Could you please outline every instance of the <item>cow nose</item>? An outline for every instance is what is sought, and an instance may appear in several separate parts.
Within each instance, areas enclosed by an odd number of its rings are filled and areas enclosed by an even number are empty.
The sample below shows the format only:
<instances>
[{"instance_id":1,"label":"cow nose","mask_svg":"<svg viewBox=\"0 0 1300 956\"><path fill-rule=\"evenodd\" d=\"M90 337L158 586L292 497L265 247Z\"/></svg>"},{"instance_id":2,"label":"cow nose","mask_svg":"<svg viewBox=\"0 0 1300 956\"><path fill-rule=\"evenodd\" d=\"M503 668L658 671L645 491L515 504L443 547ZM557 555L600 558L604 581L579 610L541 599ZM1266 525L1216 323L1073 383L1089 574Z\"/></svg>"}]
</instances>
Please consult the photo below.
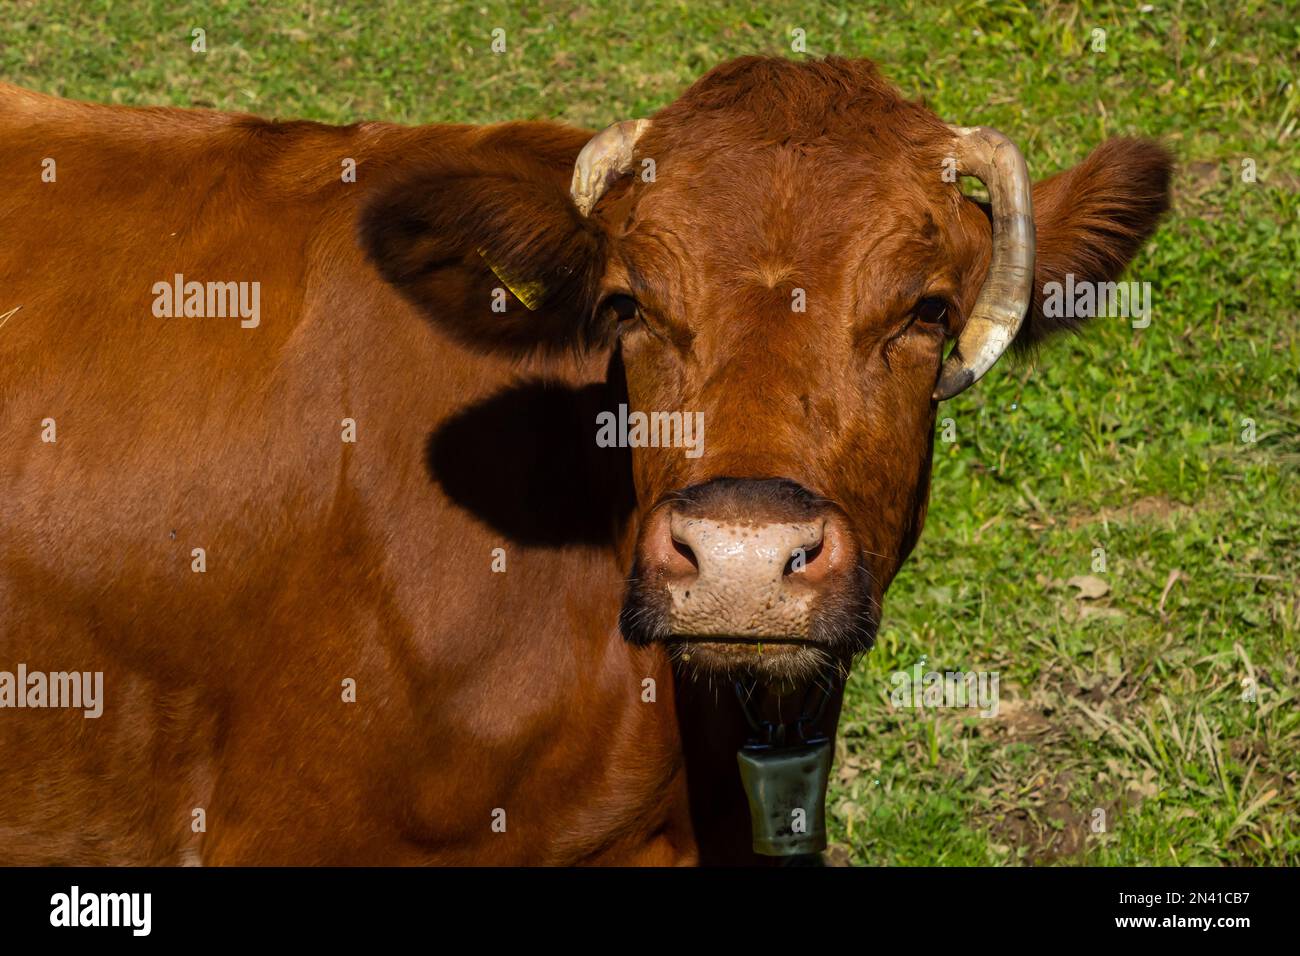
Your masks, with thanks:
<instances>
[{"instance_id":1,"label":"cow nose","mask_svg":"<svg viewBox=\"0 0 1300 956\"><path fill-rule=\"evenodd\" d=\"M642 541L641 560L646 579L668 592L667 625L672 634L684 637L716 637L757 640L810 640L819 597L843 586L855 562L851 535L840 513L811 508L793 520L744 513L744 509L721 507L711 511L690 505L679 508L669 503L652 517Z\"/></svg>"},{"instance_id":2,"label":"cow nose","mask_svg":"<svg viewBox=\"0 0 1300 956\"><path fill-rule=\"evenodd\" d=\"M669 524L670 534L678 552L694 565L699 579L716 587L763 590L776 586L786 574L807 572L810 555L814 563L820 558L824 535L825 521L756 524L748 526L672 513Z\"/></svg>"}]
</instances>

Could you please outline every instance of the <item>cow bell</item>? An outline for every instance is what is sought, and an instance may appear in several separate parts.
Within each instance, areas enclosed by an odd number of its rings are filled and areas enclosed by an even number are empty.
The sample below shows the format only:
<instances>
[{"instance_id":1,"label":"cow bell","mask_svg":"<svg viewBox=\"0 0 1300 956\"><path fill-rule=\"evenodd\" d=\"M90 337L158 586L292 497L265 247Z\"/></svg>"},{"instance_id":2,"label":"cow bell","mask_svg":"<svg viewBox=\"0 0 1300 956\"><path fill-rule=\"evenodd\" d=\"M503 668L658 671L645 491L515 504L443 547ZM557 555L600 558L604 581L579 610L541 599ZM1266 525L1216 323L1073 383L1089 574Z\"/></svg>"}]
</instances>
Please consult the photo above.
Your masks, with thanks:
<instances>
[{"instance_id":1,"label":"cow bell","mask_svg":"<svg viewBox=\"0 0 1300 956\"><path fill-rule=\"evenodd\" d=\"M824 807L833 755L833 745L829 739L823 738L791 746L749 744L738 751L737 755L742 782L749 801L754 852L761 855L781 857L819 853L827 847Z\"/></svg>"}]
</instances>

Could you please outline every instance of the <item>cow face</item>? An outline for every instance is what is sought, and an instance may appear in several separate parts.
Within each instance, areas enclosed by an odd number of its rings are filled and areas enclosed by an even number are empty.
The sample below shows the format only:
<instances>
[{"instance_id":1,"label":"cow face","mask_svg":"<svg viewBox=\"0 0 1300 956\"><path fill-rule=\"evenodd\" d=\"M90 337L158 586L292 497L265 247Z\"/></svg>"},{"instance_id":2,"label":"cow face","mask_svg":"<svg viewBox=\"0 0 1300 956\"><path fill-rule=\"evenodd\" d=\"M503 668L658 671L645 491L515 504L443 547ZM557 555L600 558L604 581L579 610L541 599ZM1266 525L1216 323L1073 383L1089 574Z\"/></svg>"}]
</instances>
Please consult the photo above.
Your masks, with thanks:
<instances>
[{"instance_id":1,"label":"cow face","mask_svg":"<svg viewBox=\"0 0 1300 956\"><path fill-rule=\"evenodd\" d=\"M556 180L539 170L496 178L479 198L477 234L454 237L470 217L429 210L413 218L401 197L373 205L362 237L385 275L462 338L511 348L568 343L608 348L626 390L625 422L643 431L630 439L638 512L629 582L620 624L628 641L664 641L690 666L713 672L751 671L769 678L813 677L870 646L885 590L920 534L926 511L936 403L972 383L1012 341L1029 345L1054 330L1038 294L1053 280L1108 281L1127 263L1167 206L1169 160L1156 144L1119 140L1106 144L1079 167L1031 188L1016 148L992 131L955 129L895 93L866 61L804 62L746 57L713 71L651 120L621 123L592 138L575 161L569 197L555 198ZM459 245L465 267L485 268L464 250L470 248L533 309L512 325L494 317L475 330L445 307L455 283L431 290L412 245L392 241L392 218L414 220L410 235ZM955 173L977 174L989 186L989 206L962 195Z\"/></svg>"}]
</instances>

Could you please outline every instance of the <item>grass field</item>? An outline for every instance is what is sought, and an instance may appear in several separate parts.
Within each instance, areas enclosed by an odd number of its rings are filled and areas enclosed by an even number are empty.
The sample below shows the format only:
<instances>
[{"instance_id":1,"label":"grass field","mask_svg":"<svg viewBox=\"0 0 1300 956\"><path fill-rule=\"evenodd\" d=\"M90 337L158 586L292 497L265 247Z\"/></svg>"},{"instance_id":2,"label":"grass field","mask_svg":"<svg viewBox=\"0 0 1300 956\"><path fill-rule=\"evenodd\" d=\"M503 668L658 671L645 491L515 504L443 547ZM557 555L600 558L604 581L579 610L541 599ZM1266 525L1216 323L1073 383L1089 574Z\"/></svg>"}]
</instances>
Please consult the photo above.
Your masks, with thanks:
<instances>
[{"instance_id":1,"label":"grass field","mask_svg":"<svg viewBox=\"0 0 1300 956\"><path fill-rule=\"evenodd\" d=\"M791 29L805 30L808 53L873 57L908 95L922 97L949 121L995 125L1019 143L1037 177L1077 162L1108 135L1158 135L1179 157L1174 212L1129 271L1152 285L1153 321L1142 330L1121 319L1099 319L1083 337L1053 343L1032 363L1000 363L981 385L940 408L956 441L938 443L930 517L919 548L891 590L878 647L859 664L849 688L831 805L835 857L863 864L1275 864L1300 862L1300 661L1300 345L1297 201L1300 179L1300 95L1295 84L1300 4L1255 2L1126 4L981 2L530 4L527 14L506 3L232 3L18 0L0 18L0 79L72 97L125 103L199 105L321 120L474 121L551 117L591 126L652 112L712 65L744 52L790 54ZM926 669L998 671L1002 703L995 719L957 711L890 708L890 675L924 660ZM205 30L207 53L191 52L194 27ZM506 53L489 49L495 27L505 29Z\"/></svg>"}]
</instances>

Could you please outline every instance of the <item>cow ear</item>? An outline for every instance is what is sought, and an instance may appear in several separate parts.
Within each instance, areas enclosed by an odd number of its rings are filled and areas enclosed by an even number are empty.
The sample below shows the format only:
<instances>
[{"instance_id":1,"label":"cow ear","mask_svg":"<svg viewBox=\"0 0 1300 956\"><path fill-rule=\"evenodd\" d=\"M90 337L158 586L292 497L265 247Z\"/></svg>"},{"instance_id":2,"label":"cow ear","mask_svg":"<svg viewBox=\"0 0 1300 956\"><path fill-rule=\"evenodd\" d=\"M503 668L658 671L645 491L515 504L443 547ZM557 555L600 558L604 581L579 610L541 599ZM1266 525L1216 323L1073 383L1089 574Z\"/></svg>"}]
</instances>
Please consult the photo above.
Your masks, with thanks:
<instances>
[{"instance_id":1,"label":"cow ear","mask_svg":"<svg viewBox=\"0 0 1300 956\"><path fill-rule=\"evenodd\" d=\"M1084 162L1034 185L1033 196L1037 242L1035 277L1031 309L1015 343L1021 347L1031 346L1059 330L1077 328L1087 316L1074 316L1075 309L1060 309L1062 289L1083 284L1115 281L1153 231L1170 204L1169 186L1173 160L1162 146L1146 139L1111 139L1096 149Z\"/></svg>"},{"instance_id":2,"label":"cow ear","mask_svg":"<svg viewBox=\"0 0 1300 956\"><path fill-rule=\"evenodd\" d=\"M480 147L444 158L439 166L388 178L364 201L358 224L360 245L382 276L438 326L463 343L482 350L521 354L537 350L563 350L601 345L606 332L593 315L593 297L604 265L605 236L598 224L579 214L567 191L574 160L590 134L550 124L509 124Z\"/></svg>"}]
</instances>

